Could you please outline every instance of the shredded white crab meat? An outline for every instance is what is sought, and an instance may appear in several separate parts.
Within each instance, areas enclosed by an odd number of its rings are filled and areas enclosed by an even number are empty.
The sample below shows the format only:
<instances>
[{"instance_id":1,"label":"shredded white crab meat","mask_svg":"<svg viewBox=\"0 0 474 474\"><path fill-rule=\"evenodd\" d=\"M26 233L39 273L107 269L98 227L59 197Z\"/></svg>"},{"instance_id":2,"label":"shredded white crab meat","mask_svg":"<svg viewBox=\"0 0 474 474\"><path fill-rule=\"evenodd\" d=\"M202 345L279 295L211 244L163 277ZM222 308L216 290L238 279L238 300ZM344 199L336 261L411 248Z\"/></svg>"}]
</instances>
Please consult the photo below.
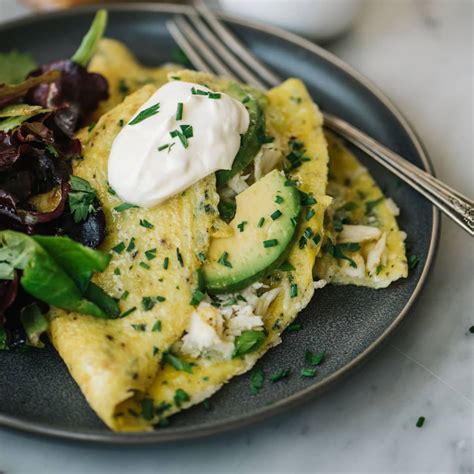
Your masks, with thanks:
<instances>
[{"instance_id":1,"label":"shredded white crab meat","mask_svg":"<svg viewBox=\"0 0 474 474\"><path fill-rule=\"evenodd\" d=\"M268 290L262 283L254 283L238 294L219 295L214 303L219 303L218 307L211 304L211 299L207 297L205 301L201 302L191 316L191 320L181 341L175 344L175 349L187 355L194 357L202 355L216 356L223 359L230 359L233 351L235 338L247 330L263 330L264 320L270 305L281 291L277 288Z\"/></svg>"},{"instance_id":2,"label":"shredded white crab meat","mask_svg":"<svg viewBox=\"0 0 474 474\"><path fill-rule=\"evenodd\" d=\"M356 267L351 266L349 261L345 260L341 260L341 267L343 268L344 272L348 277L364 279L365 275L366 265L364 260L361 255L354 255L350 257L356 263Z\"/></svg>"},{"instance_id":3,"label":"shredded white crab meat","mask_svg":"<svg viewBox=\"0 0 474 474\"><path fill-rule=\"evenodd\" d=\"M229 180L227 184L230 189L235 193L235 195L239 194L247 189L249 186L246 181L249 177L251 175L248 175L242 176L241 173L238 173Z\"/></svg>"},{"instance_id":4,"label":"shredded white crab meat","mask_svg":"<svg viewBox=\"0 0 474 474\"><path fill-rule=\"evenodd\" d=\"M338 242L343 243L359 243L372 240L376 240L380 237L381 233L380 229L371 226L359 225L349 225L345 224L347 225L343 225L342 231L338 234Z\"/></svg>"},{"instance_id":5,"label":"shredded white crab meat","mask_svg":"<svg viewBox=\"0 0 474 474\"><path fill-rule=\"evenodd\" d=\"M383 253L385 249L386 243L386 233L383 233L379 240L373 246L369 251L367 255L367 270L371 273L373 273L381 262Z\"/></svg>"},{"instance_id":6,"label":"shredded white crab meat","mask_svg":"<svg viewBox=\"0 0 474 474\"><path fill-rule=\"evenodd\" d=\"M262 145L254 160L254 177L255 181L259 180L271 171L276 168L282 160L283 155L279 146L278 143L273 142L271 143Z\"/></svg>"}]
</instances>

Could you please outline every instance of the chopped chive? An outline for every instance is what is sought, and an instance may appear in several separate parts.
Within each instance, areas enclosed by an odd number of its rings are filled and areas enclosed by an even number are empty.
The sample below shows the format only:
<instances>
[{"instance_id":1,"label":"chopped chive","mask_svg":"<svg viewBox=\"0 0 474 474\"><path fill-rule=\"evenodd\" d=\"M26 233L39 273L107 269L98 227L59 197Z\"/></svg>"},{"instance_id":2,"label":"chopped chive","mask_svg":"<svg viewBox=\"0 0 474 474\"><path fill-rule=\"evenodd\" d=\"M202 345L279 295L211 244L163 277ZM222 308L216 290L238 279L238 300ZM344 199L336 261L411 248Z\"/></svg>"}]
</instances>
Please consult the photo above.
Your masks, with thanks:
<instances>
[{"instance_id":1,"label":"chopped chive","mask_svg":"<svg viewBox=\"0 0 474 474\"><path fill-rule=\"evenodd\" d=\"M201 291L198 289L197 289L193 292L192 297L190 304L193 306L198 306L205 296L205 294Z\"/></svg>"},{"instance_id":2,"label":"chopped chive","mask_svg":"<svg viewBox=\"0 0 474 474\"><path fill-rule=\"evenodd\" d=\"M157 320L152 327L151 331L154 332L160 332L162 327L162 324L160 320Z\"/></svg>"},{"instance_id":3,"label":"chopped chive","mask_svg":"<svg viewBox=\"0 0 474 474\"><path fill-rule=\"evenodd\" d=\"M474 326L471 326L469 329L469 331L471 334L474 333Z\"/></svg>"},{"instance_id":4,"label":"chopped chive","mask_svg":"<svg viewBox=\"0 0 474 474\"><path fill-rule=\"evenodd\" d=\"M407 260L408 262L409 269L412 270L417 266L418 262L418 257L415 255L413 254L409 256Z\"/></svg>"},{"instance_id":5,"label":"chopped chive","mask_svg":"<svg viewBox=\"0 0 474 474\"><path fill-rule=\"evenodd\" d=\"M145 332L146 330L146 324L142 323L138 324L131 324L131 327L136 330L138 331Z\"/></svg>"},{"instance_id":6,"label":"chopped chive","mask_svg":"<svg viewBox=\"0 0 474 474\"><path fill-rule=\"evenodd\" d=\"M313 208L309 208L307 212L305 217L306 221L309 221L316 213Z\"/></svg>"},{"instance_id":7,"label":"chopped chive","mask_svg":"<svg viewBox=\"0 0 474 474\"><path fill-rule=\"evenodd\" d=\"M151 268L149 264L148 266L148 264L144 262L140 262L139 265L141 267L147 270L149 270Z\"/></svg>"},{"instance_id":8,"label":"chopped chive","mask_svg":"<svg viewBox=\"0 0 474 474\"><path fill-rule=\"evenodd\" d=\"M119 318L124 318L128 316L138 309L136 307L132 307L120 315Z\"/></svg>"},{"instance_id":9,"label":"chopped chive","mask_svg":"<svg viewBox=\"0 0 474 474\"><path fill-rule=\"evenodd\" d=\"M285 261L280 265L279 270L286 272L294 271L295 269L295 267L287 261Z\"/></svg>"},{"instance_id":10,"label":"chopped chive","mask_svg":"<svg viewBox=\"0 0 474 474\"><path fill-rule=\"evenodd\" d=\"M140 404L142 409L142 413L141 413L143 418L148 421L152 420L154 411L153 400L148 398L145 398L140 401Z\"/></svg>"},{"instance_id":11,"label":"chopped chive","mask_svg":"<svg viewBox=\"0 0 474 474\"><path fill-rule=\"evenodd\" d=\"M114 210L118 212L122 212L128 210L128 209L137 208L138 206L128 203L123 203L113 208Z\"/></svg>"},{"instance_id":12,"label":"chopped chive","mask_svg":"<svg viewBox=\"0 0 474 474\"><path fill-rule=\"evenodd\" d=\"M232 306L237 304L237 299L233 297L231 298L227 301L226 302L226 303L222 305L225 307L227 307Z\"/></svg>"},{"instance_id":13,"label":"chopped chive","mask_svg":"<svg viewBox=\"0 0 474 474\"><path fill-rule=\"evenodd\" d=\"M310 368L303 368L301 371L301 376L308 378L313 378L316 374L316 369Z\"/></svg>"},{"instance_id":14,"label":"chopped chive","mask_svg":"<svg viewBox=\"0 0 474 474\"><path fill-rule=\"evenodd\" d=\"M184 124L186 125L180 125L181 131L186 138L192 138L193 136L193 129L192 125Z\"/></svg>"},{"instance_id":15,"label":"chopped chive","mask_svg":"<svg viewBox=\"0 0 474 474\"><path fill-rule=\"evenodd\" d=\"M204 253L203 252L199 252L198 251L197 256L201 263L204 263L206 261L206 257Z\"/></svg>"},{"instance_id":16,"label":"chopped chive","mask_svg":"<svg viewBox=\"0 0 474 474\"><path fill-rule=\"evenodd\" d=\"M247 223L247 221L243 221L237 225L237 227L241 233L242 232L244 231L244 227Z\"/></svg>"},{"instance_id":17,"label":"chopped chive","mask_svg":"<svg viewBox=\"0 0 474 474\"><path fill-rule=\"evenodd\" d=\"M287 327L287 332L291 332L291 333L299 331L302 329L302 325L299 323L293 323Z\"/></svg>"},{"instance_id":18,"label":"chopped chive","mask_svg":"<svg viewBox=\"0 0 474 474\"><path fill-rule=\"evenodd\" d=\"M312 239L315 245L319 244L319 243L321 240L321 236L318 234L316 234Z\"/></svg>"},{"instance_id":19,"label":"chopped chive","mask_svg":"<svg viewBox=\"0 0 474 474\"><path fill-rule=\"evenodd\" d=\"M246 298L243 296L239 294L239 295L236 296L236 299L240 301L247 302Z\"/></svg>"},{"instance_id":20,"label":"chopped chive","mask_svg":"<svg viewBox=\"0 0 474 474\"><path fill-rule=\"evenodd\" d=\"M206 96L210 93L209 92L199 89L193 88L192 86L191 91L193 95L199 95Z\"/></svg>"},{"instance_id":21,"label":"chopped chive","mask_svg":"<svg viewBox=\"0 0 474 474\"><path fill-rule=\"evenodd\" d=\"M297 182L295 181L290 179L286 179L285 184L284 182L284 186L291 187L295 187L297 186Z\"/></svg>"},{"instance_id":22,"label":"chopped chive","mask_svg":"<svg viewBox=\"0 0 474 474\"><path fill-rule=\"evenodd\" d=\"M290 220L294 227L296 227L298 223L298 221L296 217L292 217Z\"/></svg>"},{"instance_id":23,"label":"chopped chive","mask_svg":"<svg viewBox=\"0 0 474 474\"><path fill-rule=\"evenodd\" d=\"M140 219L139 224L143 227L150 229L153 229L154 227L154 225L145 219Z\"/></svg>"},{"instance_id":24,"label":"chopped chive","mask_svg":"<svg viewBox=\"0 0 474 474\"><path fill-rule=\"evenodd\" d=\"M155 258L156 258L156 248L152 248L154 249L150 249L146 251L145 250L145 255L147 259L147 260L151 260Z\"/></svg>"},{"instance_id":25,"label":"chopped chive","mask_svg":"<svg viewBox=\"0 0 474 474\"><path fill-rule=\"evenodd\" d=\"M153 346L153 356L157 355L159 351L159 348L155 346Z\"/></svg>"},{"instance_id":26,"label":"chopped chive","mask_svg":"<svg viewBox=\"0 0 474 474\"><path fill-rule=\"evenodd\" d=\"M108 184L107 188L107 192L112 195L116 195L116 193L114 189Z\"/></svg>"},{"instance_id":27,"label":"chopped chive","mask_svg":"<svg viewBox=\"0 0 474 474\"><path fill-rule=\"evenodd\" d=\"M264 375L262 370L256 370L254 371L253 371L250 377L250 382L251 394L256 395L263 386L264 382Z\"/></svg>"},{"instance_id":28,"label":"chopped chive","mask_svg":"<svg viewBox=\"0 0 474 474\"><path fill-rule=\"evenodd\" d=\"M158 146L158 151L161 151L169 147L171 145L168 143L163 145L162 144L159 148Z\"/></svg>"},{"instance_id":29,"label":"chopped chive","mask_svg":"<svg viewBox=\"0 0 474 474\"><path fill-rule=\"evenodd\" d=\"M121 127L121 129L124 125L124 120L122 119L121 118L118 122L119 127Z\"/></svg>"},{"instance_id":30,"label":"chopped chive","mask_svg":"<svg viewBox=\"0 0 474 474\"><path fill-rule=\"evenodd\" d=\"M313 230L311 228L307 227L304 232L303 234L306 239L310 239L313 235Z\"/></svg>"},{"instance_id":31,"label":"chopped chive","mask_svg":"<svg viewBox=\"0 0 474 474\"><path fill-rule=\"evenodd\" d=\"M299 248L302 249L306 246L307 242L307 239L304 235L300 237L299 242Z\"/></svg>"},{"instance_id":32,"label":"chopped chive","mask_svg":"<svg viewBox=\"0 0 474 474\"><path fill-rule=\"evenodd\" d=\"M384 201L384 196L383 196L379 198L371 201L367 201L366 204L366 214L370 214L380 203Z\"/></svg>"},{"instance_id":33,"label":"chopped chive","mask_svg":"<svg viewBox=\"0 0 474 474\"><path fill-rule=\"evenodd\" d=\"M178 388L175 393L174 397L174 401L175 405L179 408L183 402L186 402L190 400L190 397L188 393L182 389Z\"/></svg>"},{"instance_id":34,"label":"chopped chive","mask_svg":"<svg viewBox=\"0 0 474 474\"><path fill-rule=\"evenodd\" d=\"M217 93L209 92L208 94L208 98L211 99L220 99L221 97L221 93Z\"/></svg>"},{"instance_id":35,"label":"chopped chive","mask_svg":"<svg viewBox=\"0 0 474 474\"><path fill-rule=\"evenodd\" d=\"M168 269L169 263L169 257L165 257L163 261L163 267L166 271Z\"/></svg>"},{"instance_id":36,"label":"chopped chive","mask_svg":"<svg viewBox=\"0 0 474 474\"><path fill-rule=\"evenodd\" d=\"M217 263L218 263L229 268L232 268L232 264L228 261L228 257L229 255L227 251L224 251L224 252L221 256L217 261Z\"/></svg>"},{"instance_id":37,"label":"chopped chive","mask_svg":"<svg viewBox=\"0 0 474 474\"><path fill-rule=\"evenodd\" d=\"M270 381L273 383L275 383L282 380L283 379L288 377L290 373L291 369L284 369L286 370L282 370L274 374L270 377Z\"/></svg>"},{"instance_id":38,"label":"chopped chive","mask_svg":"<svg viewBox=\"0 0 474 474\"><path fill-rule=\"evenodd\" d=\"M172 130L174 131L170 132L170 136L173 138L178 137L181 143L185 149L188 148L189 144L187 139L186 137L181 131L177 130Z\"/></svg>"},{"instance_id":39,"label":"chopped chive","mask_svg":"<svg viewBox=\"0 0 474 474\"><path fill-rule=\"evenodd\" d=\"M421 416L420 416L417 421L416 423L416 427L420 428L424 425L425 419L425 417Z\"/></svg>"},{"instance_id":40,"label":"chopped chive","mask_svg":"<svg viewBox=\"0 0 474 474\"><path fill-rule=\"evenodd\" d=\"M297 297L298 295L298 288L297 284L293 283L290 287L290 297L293 298Z\"/></svg>"},{"instance_id":41,"label":"chopped chive","mask_svg":"<svg viewBox=\"0 0 474 474\"><path fill-rule=\"evenodd\" d=\"M178 262L183 268L184 264L182 256L178 247L176 249L176 254Z\"/></svg>"},{"instance_id":42,"label":"chopped chive","mask_svg":"<svg viewBox=\"0 0 474 474\"><path fill-rule=\"evenodd\" d=\"M153 105L142 111L133 119L127 124L132 125L133 125L137 124L150 117L159 113L160 104L158 103L157 103Z\"/></svg>"},{"instance_id":43,"label":"chopped chive","mask_svg":"<svg viewBox=\"0 0 474 474\"><path fill-rule=\"evenodd\" d=\"M95 128L96 124L97 123L93 122L88 126L88 131L89 133Z\"/></svg>"},{"instance_id":44,"label":"chopped chive","mask_svg":"<svg viewBox=\"0 0 474 474\"><path fill-rule=\"evenodd\" d=\"M206 411L210 411L211 410L211 406L210 401L209 399L205 399L202 403L203 406Z\"/></svg>"},{"instance_id":45,"label":"chopped chive","mask_svg":"<svg viewBox=\"0 0 474 474\"><path fill-rule=\"evenodd\" d=\"M282 196L278 195L275 198L275 202L279 204L283 202L284 202L284 198Z\"/></svg>"},{"instance_id":46,"label":"chopped chive","mask_svg":"<svg viewBox=\"0 0 474 474\"><path fill-rule=\"evenodd\" d=\"M120 242L120 243L113 247L110 249L118 254L122 253L125 249L125 245L124 242Z\"/></svg>"},{"instance_id":47,"label":"chopped chive","mask_svg":"<svg viewBox=\"0 0 474 474\"><path fill-rule=\"evenodd\" d=\"M270 216L272 220L275 220L279 218L280 216L281 218L282 212L279 210L277 210L273 212Z\"/></svg>"},{"instance_id":48,"label":"chopped chive","mask_svg":"<svg viewBox=\"0 0 474 474\"><path fill-rule=\"evenodd\" d=\"M265 218L263 217L261 217L258 222L257 227L261 228L263 225L265 221Z\"/></svg>"},{"instance_id":49,"label":"chopped chive","mask_svg":"<svg viewBox=\"0 0 474 474\"><path fill-rule=\"evenodd\" d=\"M269 239L271 240L267 240L263 241L263 244L264 248L268 248L273 247L278 245L278 240L276 239Z\"/></svg>"},{"instance_id":50,"label":"chopped chive","mask_svg":"<svg viewBox=\"0 0 474 474\"><path fill-rule=\"evenodd\" d=\"M155 302L153 298L148 296L142 298L142 306L144 311L148 311L152 309L155 305Z\"/></svg>"},{"instance_id":51,"label":"chopped chive","mask_svg":"<svg viewBox=\"0 0 474 474\"><path fill-rule=\"evenodd\" d=\"M314 197L312 193L306 193L300 190L299 192L301 201L301 204L304 205L308 206L309 205L317 204L317 201Z\"/></svg>"},{"instance_id":52,"label":"chopped chive","mask_svg":"<svg viewBox=\"0 0 474 474\"><path fill-rule=\"evenodd\" d=\"M120 300L124 301L128 298L129 294L129 293L126 289L122 294L120 298Z\"/></svg>"},{"instance_id":53,"label":"chopped chive","mask_svg":"<svg viewBox=\"0 0 474 474\"><path fill-rule=\"evenodd\" d=\"M115 275L119 275L121 274L120 267L119 269L118 267L114 269L114 273Z\"/></svg>"},{"instance_id":54,"label":"chopped chive","mask_svg":"<svg viewBox=\"0 0 474 474\"><path fill-rule=\"evenodd\" d=\"M183 114L183 104L182 102L178 102L177 107L176 114L175 118L177 119L175 120L182 120Z\"/></svg>"},{"instance_id":55,"label":"chopped chive","mask_svg":"<svg viewBox=\"0 0 474 474\"><path fill-rule=\"evenodd\" d=\"M305 353L305 361L309 364L315 366L319 365L324 359L325 357L325 352L323 351L315 354L308 350Z\"/></svg>"},{"instance_id":56,"label":"chopped chive","mask_svg":"<svg viewBox=\"0 0 474 474\"><path fill-rule=\"evenodd\" d=\"M135 239L133 236L130 240L128 245L126 249L127 252L130 252L134 250L136 246L135 243Z\"/></svg>"},{"instance_id":57,"label":"chopped chive","mask_svg":"<svg viewBox=\"0 0 474 474\"><path fill-rule=\"evenodd\" d=\"M159 295L155 297L156 301L161 302L167 301L166 300L166 298L162 296Z\"/></svg>"}]
</instances>

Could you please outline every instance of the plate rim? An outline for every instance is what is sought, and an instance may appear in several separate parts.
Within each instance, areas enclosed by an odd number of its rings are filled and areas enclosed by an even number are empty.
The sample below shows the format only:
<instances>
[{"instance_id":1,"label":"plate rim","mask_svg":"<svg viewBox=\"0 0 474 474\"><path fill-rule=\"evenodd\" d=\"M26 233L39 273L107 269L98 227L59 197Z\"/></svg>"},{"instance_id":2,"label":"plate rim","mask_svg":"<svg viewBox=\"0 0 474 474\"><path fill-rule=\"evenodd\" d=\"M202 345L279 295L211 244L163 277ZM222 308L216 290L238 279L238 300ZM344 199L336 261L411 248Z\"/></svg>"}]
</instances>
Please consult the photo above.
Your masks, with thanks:
<instances>
[{"instance_id":1,"label":"plate rim","mask_svg":"<svg viewBox=\"0 0 474 474\"><path fill-rule=\"evenodd\" d=\"M438 248L440 231L440 213L433 205L431 234L427 257L417 284L405 305L396 317L377 339L372 342L367 348L348 363L323 380L312 385L294 394L261 408L250 415L238 416L203 427L175 429L175 431L159 430L143 433L117 433L110 431L103 433L76 432L71 430L51 427L41 422L30 421L17 417L0 413L0 426L34 434L46 435L54 438L110 444L131 444L162 443L202 438L248 426L288 410L323 393L344 378L374 355L396 330L407 315L425 285ZM219 12L219 16L225 20L235 24L253 29L284 40L326 60L349 75L368 90L393 114L404 130L415 147L426 171L435 176L434 168L428 153L413 127L401 112L383 92L380 88L356 69L332 53L320 46L296 34L275 26ZM160 13L192 13L192 6L164 3L157 4L138 2L134 3L103 3L78 7L70 9L38 14L33 13L21 18L0 24L0 33L10 28L25 26L45 18L49 19L69 17L81 13L92 13L102 7L110 11L150 11Z\"/></svg>"}]
</instances>

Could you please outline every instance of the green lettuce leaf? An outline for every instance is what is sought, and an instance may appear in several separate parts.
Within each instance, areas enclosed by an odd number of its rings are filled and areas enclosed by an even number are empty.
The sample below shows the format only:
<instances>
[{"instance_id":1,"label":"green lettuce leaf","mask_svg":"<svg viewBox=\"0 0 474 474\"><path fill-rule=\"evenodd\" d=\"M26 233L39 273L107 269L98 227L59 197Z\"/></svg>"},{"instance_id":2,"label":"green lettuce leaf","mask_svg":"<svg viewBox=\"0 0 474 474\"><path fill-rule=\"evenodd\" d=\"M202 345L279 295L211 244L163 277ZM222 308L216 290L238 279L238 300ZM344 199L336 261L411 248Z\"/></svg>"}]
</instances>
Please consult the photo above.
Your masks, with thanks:
<instances>
[{"instance_id":1,"label":"green lettuce leaf","mask_svg":"<svg viewBox=\"0 0 474 474\"><path fill-rule=\"evenodd\" d=\"M7 84L16 84L22 82L30 72L37 68L37 65L31 56L31 55L24 53L20 53L16 51L12 51L8 53L0 53L0 83Z\"/></svg>"},{"instance_id":2,"label":"green lettuce leaf","mask_svg":"<svg viewBox=\"0 0 474 474\"><path fill-rule=\"evenodd\" d=\"M29 344L35 347L41 348L45 347L43 343L40 339L41 335L47 331L49 326L49 322L43 314L37 304L33 303L22 308L20 315L20 319L27 336Z\"/></svg>"}]
</instances>

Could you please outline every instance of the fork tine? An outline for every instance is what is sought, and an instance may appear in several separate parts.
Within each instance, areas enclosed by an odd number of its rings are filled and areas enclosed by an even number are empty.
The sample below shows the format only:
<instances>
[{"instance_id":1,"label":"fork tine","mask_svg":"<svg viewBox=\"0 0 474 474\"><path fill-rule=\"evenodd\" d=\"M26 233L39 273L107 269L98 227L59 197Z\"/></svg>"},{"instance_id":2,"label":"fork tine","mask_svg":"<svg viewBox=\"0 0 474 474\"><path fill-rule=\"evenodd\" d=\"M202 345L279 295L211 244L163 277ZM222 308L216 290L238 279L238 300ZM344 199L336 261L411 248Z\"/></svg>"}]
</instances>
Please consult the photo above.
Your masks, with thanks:
<instances>
[{"instance_id":1,"label":"fork tine","mask_svg":"<svg viewBox=\"0 0 474 474\"><path fill-rule=\"evenodd\" d=\"M195 68L201 71L208 72L212 72L210 67L206 63L204 60L191 45L183 34L178 26L174 20L168 20L166 23L168 30L175 41L178 45L185 53Z\"/></svg>"},{"instance_id":2,"label":"fork tine","mask_svg":"<svg viewBox=\"0 0 474 474\"><path fill-rule=\"evenodd\" d=\"M211 65L215 72L220 75L235 79L235 76L221 60L217 56L206 43L207 42L203 41L186 20L193 16L191 14L189 17L177 16L174 19L177 26L182 34L194 48L194 54L197 54L197 50L201 53L207 63Z\"/></svg>"},{"instance_id":3,"label":"fork tine","mask_svg":"<svg viewBox=\"0 0 474 474\"><path fill-rule=\"evenodd\" d=\"M212 47L218 54L211 53L214 57L218 57L220 62L221 61L225 60L227 64L231 67L240 78L242 82L250 84L261 89L265 89L268 87L254 74L217 38L213 32L198 15L189 15L188 17L196 29Z\"/></svg>"},{"instance_id":4,"label":"fork tine","mask_svg":"<svg viewBox=\"0 0 474 474\"><path fill-rule=\"evenodd\" d=\"M194 5L195 9L205 18L216 34L217 36L235 55L237 57L247 64L248 68L245 69L257 72L270 86L275 86L283 81L273 72L259 61L227 28L217 17L211 9L207 6L203 0L195 0Z\"/></svg>"}]
</instances>

